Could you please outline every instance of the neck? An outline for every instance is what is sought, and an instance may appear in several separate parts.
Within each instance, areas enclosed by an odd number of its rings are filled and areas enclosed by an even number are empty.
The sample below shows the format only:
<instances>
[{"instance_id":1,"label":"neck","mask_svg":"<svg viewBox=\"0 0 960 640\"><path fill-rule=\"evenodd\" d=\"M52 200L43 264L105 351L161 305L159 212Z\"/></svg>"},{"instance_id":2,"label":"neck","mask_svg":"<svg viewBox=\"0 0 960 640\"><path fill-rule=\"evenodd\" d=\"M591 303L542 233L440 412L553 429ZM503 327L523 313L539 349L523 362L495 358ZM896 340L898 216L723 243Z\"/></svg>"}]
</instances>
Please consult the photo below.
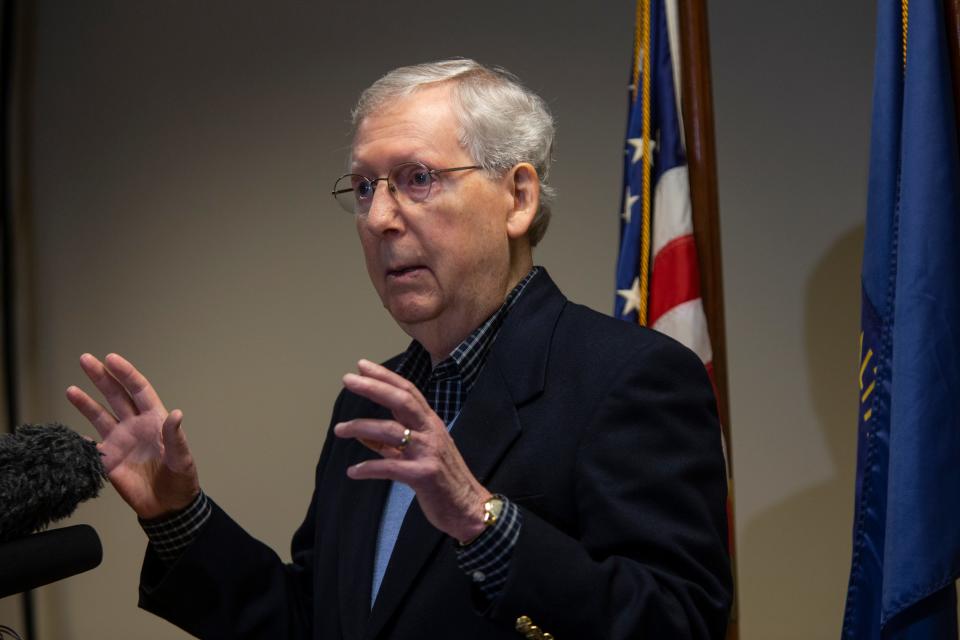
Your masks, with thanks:
<instances>
[{"instance_id":1,"label":"neck","mask_svg":"<svg viewBox=\"0 0 960 640\"><path fill-rule=\"evenodd\" d=\"M444 323L439 319L424 326L402 326L405 332L420 343L429 352L431 359L431 365L435 366L448 357L456 347L487 319L499 309L512 289L529 273L533 267L531 251L511 252L511 263L508 271L497 285L495 294L490 296L486 305L479 305L451 323Z\"/></svg>"}]
</instances>

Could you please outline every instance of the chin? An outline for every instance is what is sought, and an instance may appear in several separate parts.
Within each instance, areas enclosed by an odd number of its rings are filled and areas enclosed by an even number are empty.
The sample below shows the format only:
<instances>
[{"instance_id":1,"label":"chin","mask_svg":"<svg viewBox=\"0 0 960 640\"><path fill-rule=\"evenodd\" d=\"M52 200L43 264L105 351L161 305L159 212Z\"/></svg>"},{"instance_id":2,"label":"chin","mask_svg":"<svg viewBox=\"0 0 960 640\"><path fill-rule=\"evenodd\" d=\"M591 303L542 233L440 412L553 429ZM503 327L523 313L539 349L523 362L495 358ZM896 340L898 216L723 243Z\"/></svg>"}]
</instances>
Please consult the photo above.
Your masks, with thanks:
<instances>
[{"instance_id":1,"label":"chin","mask_svg":"<svg viewBox=\"0 0 960 640\"><path fill-rule=\"evenodd\" d=\"M439 305L433 300L396 300L392 301L387 301L385 305L389 313L398 324L403 325L413 325L429 321L435 319L439 314Z\"/></svg>"}]
</instances>

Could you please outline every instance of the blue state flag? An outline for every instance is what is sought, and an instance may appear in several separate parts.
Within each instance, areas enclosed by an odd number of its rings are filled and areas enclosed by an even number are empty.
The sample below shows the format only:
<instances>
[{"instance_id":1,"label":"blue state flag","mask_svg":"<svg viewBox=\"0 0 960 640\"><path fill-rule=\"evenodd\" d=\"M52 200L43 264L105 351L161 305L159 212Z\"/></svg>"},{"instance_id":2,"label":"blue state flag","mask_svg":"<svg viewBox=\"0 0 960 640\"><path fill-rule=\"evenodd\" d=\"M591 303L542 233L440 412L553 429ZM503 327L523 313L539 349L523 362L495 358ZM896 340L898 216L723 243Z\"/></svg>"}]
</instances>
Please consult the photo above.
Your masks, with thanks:
<instances>
[{"instance_id":1,"label":"blue state flag","mask_svg":"<svg viewBox=\"0 0 960 640\"><path fill-rule=\"evenodd\" d=\"M852 562L842 634L843 639L911 640L957 638L955 582L960 574L960 151L951 86L950 61L942 2L938 0L882 0L879 4L866 235L862 271L862 317L857 478Z\"/></svg>"}]
</instances>

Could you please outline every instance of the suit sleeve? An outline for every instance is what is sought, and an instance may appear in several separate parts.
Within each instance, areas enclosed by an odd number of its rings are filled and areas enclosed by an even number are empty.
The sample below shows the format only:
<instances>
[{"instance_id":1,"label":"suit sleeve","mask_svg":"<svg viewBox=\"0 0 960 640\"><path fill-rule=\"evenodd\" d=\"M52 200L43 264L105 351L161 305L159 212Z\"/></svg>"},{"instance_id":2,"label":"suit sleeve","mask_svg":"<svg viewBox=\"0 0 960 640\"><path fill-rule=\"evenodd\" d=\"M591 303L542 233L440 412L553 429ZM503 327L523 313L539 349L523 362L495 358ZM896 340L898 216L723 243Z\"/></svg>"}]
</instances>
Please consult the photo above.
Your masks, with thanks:
<instances>
[{"instance_id":1,"label":"suit sleeve","mask_svg":"<svg viewBox=\"0 0 960 640\"><path fill-rule=\"evenodd\" d=\"M312 504L306 520L294 537L292 563L284 564L273 550L249 535L213 502L211 517L198 536L169 570L152 548L148 546L141 574L139 605L200 638L220 638L309 637L311 618L311 572L312 544L304 544L312 535Z\"/></svg>"},{"instance_id":2,"label":"suit sleeve","mask_svg":"<svg viewBox=\"0 0 960 640\"><path fill-rule=\"evenodd\" d=\"M629 359L583 432L577 456L575 494L569 508L575 511L579 530L575 536L563 532L525 508L522 525L504 591L487 614L510 625L522 614L558 638L604 638L615 640L634 638L724 638L732 595L726 528L726 479L714 397L704 367L694 355L671 341L657 340L653 346Z\"/></svg>"},{"instance_id":3,"label":"suit sleeve","mask_svg":"<svg viewBox=\"0 0 960 640\"><path fill-rule=\"evenodd\" d=\"M294 535L291 544L291 563L284 563L273 550L247 533L211 500L212 512L210 519L179 558L169 568L149 545L147 549L140 577L139 606L173 623L199 638L284 638L311 637L314 563L315 533L316 491L304 520ZM318 479L330 454L332 438L328 436L317 467Z\"/></svg>"}]
</instances>

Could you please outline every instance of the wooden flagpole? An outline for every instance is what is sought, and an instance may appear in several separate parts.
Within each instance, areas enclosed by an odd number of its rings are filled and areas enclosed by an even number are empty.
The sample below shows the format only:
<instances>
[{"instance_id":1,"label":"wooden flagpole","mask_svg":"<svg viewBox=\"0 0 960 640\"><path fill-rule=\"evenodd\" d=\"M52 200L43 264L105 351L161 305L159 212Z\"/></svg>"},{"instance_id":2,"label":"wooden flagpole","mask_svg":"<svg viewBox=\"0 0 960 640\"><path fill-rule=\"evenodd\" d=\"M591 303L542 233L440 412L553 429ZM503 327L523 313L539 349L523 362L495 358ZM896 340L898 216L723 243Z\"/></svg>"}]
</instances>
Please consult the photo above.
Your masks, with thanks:
<instances>
[{"instance_id":1,"label":"wooden flagpole","mask_svg":"<svg viewBox=\"0 0 960 640\"><path fill-rule=\"evenodd\" d=\"M958 130L958 136L960 136L960 0L944 0L944 16L947 29L948 47L950 52L955 115L955 120Z\"/></svg>"},{"instance_id":2,"label":"wooden flagpole","mask_svg":"<svg viewBox=\"0 0 960 640\"><path fill-rule=\"evenodd\" d=\"M721 254L715 143L707 13L704 0L678 0L680 53L682 62L682 111L685 135L695 242L700 261L701 293L713 354L713 374L716 387L719 414L726 446L731 495L729 503L731 558L735 560L734 545L732 449L730 438L730 421ZM737 640L739 636L737 599L735 590L733 610L727 636L727 640ZM733 568L736 585L736 565L734 561Z\"/></svg>"}]
</instances>

